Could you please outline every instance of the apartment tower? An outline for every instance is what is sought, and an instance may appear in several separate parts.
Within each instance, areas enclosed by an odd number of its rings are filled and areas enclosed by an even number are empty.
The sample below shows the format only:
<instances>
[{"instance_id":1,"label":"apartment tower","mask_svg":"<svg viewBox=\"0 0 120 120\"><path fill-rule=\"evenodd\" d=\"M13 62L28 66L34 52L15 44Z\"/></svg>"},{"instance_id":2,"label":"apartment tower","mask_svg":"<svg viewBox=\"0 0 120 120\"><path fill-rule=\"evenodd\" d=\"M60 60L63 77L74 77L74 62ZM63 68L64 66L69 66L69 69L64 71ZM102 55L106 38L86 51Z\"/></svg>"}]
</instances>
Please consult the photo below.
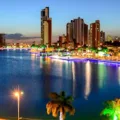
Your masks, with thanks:
<instances>
[{"instance_id":1,"label":"apartment tower","mask_svg":"<svg viewBox=\"0 0 120 120\"><path fill-rule=\"evenodd\" d=\"M49 7L44 8L46 9L42 9L41 14L41 37L42 41L41 39L41 44L42 44L46 45L51 46L52 38L52 18L49 18Z\"/></svg>"},{"instance_id":2,"label":"apartment tower","mask_svg":"<svg viewBox=\"0 0 120 120\"><path fill-rule=\"evenodd\" d=\"M90 41L89 39L89 45L92 47L97 48L100 43L100 21L98 20L96 20L95 23L91 23L90 26L89 37Z\"/></svg>"},{"instance_id":3,"label":"apartment tower","mask_svg":"<svg viewBox=\"0 0 120 120\"><path fill-rule=\"evenodd\" d=\"M80 46L84 46L82 45L87 44L88 34L88 25L84 23L84 20L79 17L76 19L71 20L71 22L69 23L67 23L66 28L66 34L68 41L73 41L75 46L76 47L79 43Z\"/></svg>"}]
</instances>

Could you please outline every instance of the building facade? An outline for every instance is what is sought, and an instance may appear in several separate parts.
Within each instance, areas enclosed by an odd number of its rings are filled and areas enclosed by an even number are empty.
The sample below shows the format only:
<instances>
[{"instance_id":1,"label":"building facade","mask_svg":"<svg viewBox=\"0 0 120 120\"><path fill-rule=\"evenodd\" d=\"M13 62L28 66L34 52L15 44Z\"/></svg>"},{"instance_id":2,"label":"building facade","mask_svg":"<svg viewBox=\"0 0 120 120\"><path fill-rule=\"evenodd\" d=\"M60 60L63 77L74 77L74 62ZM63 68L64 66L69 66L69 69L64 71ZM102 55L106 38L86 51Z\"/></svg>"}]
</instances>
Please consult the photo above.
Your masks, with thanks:
<instances>
[{"instance_id":1,"label":"building facade","mask_svg":"<svg viewBox=\"0 0 120 120\"><path fill-rule=\"evenodd\" d=\"M73 33L72 34L73 40L75 44L79 44L81 47L84 43L84 20L79 17L78 19L74 19L72 22L73 26Z\"/></svg>"},{"instance_id":2,"label":"building facade","mask_svg":"<svg viewBox=\"0 0 120 120\"><path fill-rule=\"evenodd\" d=\"M5 46L5 34L0 33L0 47Z\"/></svg>"},{"instance_id":3,"label":"building facade","mask_svg":"<svg viewBox=\"0 0 120 120\"><path fill-rule=\"evenodd\" d=\"M88 25L86 24L84 24L84 45L88 45Z\"/></svg>"},{"instance_id":4,"label":"building facade","mask_svg":"<svg viewBox=\"0 0 120 120\"><path fill-rule=\"evenodd\" d=\"M64 44L66 45L68 42L67 43L67 38L64 33L62 36L59 36L59 47L63 47L63 43Z\"/></svg>"},{"instance_id":5,"label":"building facade","mask_svg":"<svg viewBox=\"0 0 120 120\"><path fill-rule=\"evenodd\" d=\"M105 41L105 32L101 31L100 34L101 43L104 43Z\"/></svg>"},{"instance_id":6,"label":"building facade","mask_svg":"<svg viewBox=\"0 0 120 120\"><path fill-rule=\"evenodd\" d=\"M89 38L90 40L89 41L89 45L92 47L97 48L100 43L100 21L98 20L96 20L95 23L90 24Z\"/></svg>"},{"instance_id":7,"label":"building facade","mask_svg":"<svg viewBox=\"0 0 120 120\"><path fill-rule=\"evenodd\" d=\"M67 42L68 42L72 41L72 36L70 35L72 35L71 31L72 33L71 29L72 31L71 27L71 23L67 23L66 28L66 32Z\"/></svg>"},{"instance_id":8,"label":"building facade","mask_svg":"<svg viewBox=\"0 0 120 120\"><path fill-rule=\"evenodd\" d=\"M77 44L81 45L79 46L84 46L82 45L87 44L88 40L88 25L84 23L84 20L79 17L76 19L71 20L71 22L69 23L67 23L66 28L66 33L67 39L70 43L71 42L73 41L76 48Z\"/></svg>"},{"instance_id":9,"label":"building facade","mask_svg":"<svg viewBox=\"0 0 120 120\"><path fill-rule=\"evenodd\" d=\"M45 44L46 46L46 44L50 47L51 46L52 38L52 20L53 19L49 18L49 7L44 8L46 9L42 9L41 14L41 37L42 41L41 39L41 44Z\"/></svg>"}]
</instances>

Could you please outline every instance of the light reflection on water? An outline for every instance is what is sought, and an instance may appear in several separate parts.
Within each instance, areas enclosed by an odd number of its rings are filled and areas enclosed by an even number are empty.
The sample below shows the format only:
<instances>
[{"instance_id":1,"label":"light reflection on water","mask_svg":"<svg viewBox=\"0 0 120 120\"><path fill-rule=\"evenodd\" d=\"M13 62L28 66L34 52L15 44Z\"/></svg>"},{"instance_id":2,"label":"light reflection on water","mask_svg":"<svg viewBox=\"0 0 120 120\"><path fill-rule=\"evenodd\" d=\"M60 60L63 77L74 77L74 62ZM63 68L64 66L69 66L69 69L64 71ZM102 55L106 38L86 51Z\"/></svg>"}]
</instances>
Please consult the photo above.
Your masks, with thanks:
<instances>
[{"instance_id":1,"label":"light reflection on water","mask_svg":"<svg viewBox=\"0 0 120 120\"><path fill-rule=\"evenodd\" d=\"M72 70L73 82L73 97L77 96L76 95L76 90L75 92L76 88L75 90L76 86L76 82L75 73L75 64L76 63L72 62Z\"/></svg>"},{"instance_id":2,"label":"light reflection on water","mask_svg":"<svg viewBox=\"0 0 120 120\"><path fill-rule=\"evenodd\" d=\"M98 76L99 82L99 87L102 88L103 88L104 84L105 86L106 79L107 78L105 78L107 73L105 64L99 64L98 69L98 74L99 78Z\"/></svg>"},{"instance_id":3,"label":"light reflection on water","mask_svg":"<svg viewBox=\"0 0 120 120\"><path fill-rule=\"evenodd\" d=\"M118 67L118 74L119 86L120 84L120 67Z\"/></svg>"},{"instance_id":4,"label":"light reflection on water","mask_svg":"<svg viewBox=\"0 0 120 120\"><path fill-rule=\"evenodd\" d=\"M82 61L69 61L63 60L53 59L46 57L45 58L36 56L29 53L25 51L8 51L0 52L0 98L1 96L0 103L0 116L17 116L17 108L16 101L9 96L9 92L13 89L18 85L24 90L25 94L21 101L21 116L28 117L39 117L39 118L44 116L48 117L45 111L45 105L48 100L48 96L49 92L59 92L63 90L69 95L73 95L75 99L73 103L76 109L76 115L69 117L68 115L66 119L73 120L73 119L77 120L82 119L87 120L87 118L94 120L99 120L99 114L101 110L102 106L102 102L106 100L113 99L116 97L120 97L119 92L120 94L120 67L113 65L109 65L102 63L98 62Z\"/></svg>"},{"instance_id":5,"label":"light reflection on water","mask_svg":"<svg viewBox=\"0 0 120 120\"><path fill-rule=\"evenodd\" d=\"M87 101L89 95L91 91L91 65L89 61L88 60L85 66L85 78L86 76L85 83L85 96L84 96Z\"/></svg>"}]
</instances>

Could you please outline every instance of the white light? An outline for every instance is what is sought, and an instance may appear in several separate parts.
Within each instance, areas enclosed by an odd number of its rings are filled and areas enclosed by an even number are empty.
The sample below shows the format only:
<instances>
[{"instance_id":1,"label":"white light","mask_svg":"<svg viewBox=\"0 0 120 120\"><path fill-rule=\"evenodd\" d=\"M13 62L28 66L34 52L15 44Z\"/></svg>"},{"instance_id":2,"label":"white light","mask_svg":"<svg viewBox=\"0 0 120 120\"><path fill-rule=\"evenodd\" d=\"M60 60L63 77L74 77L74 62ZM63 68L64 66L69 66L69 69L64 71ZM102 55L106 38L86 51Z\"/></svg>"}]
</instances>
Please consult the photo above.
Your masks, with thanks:
<instances>
[{"instance_id":1,"label":"white light","mask_svg":"<svg viewBox=\"0 0 120 120\"><path fill-rule=\"evenodd\" d=\"M103 52L99 52L98 55L100 56L104 56L106 54Z\"/></svg>"},{"instance_id":2,"label":"white light","mask_svg":"<svg viewBox=\"0 0 120 120\"><path fill-rule=\"evenodd\" d=\"M59 58L59 56L57 55L52 56L55 58Z\"/></svg>"},{"instance_id":3,"label":"white light","mask_svg":"<svg viewBox=\"0 0 120 120\"><path fill-rule=\"evenodd\" d=\"M85 92L84 90L85 97L84 97L87 101L88 99L88 97L91 91L91 65L89 60L86 64L85 69L86 69L85 72L86 79L85 84Z\"/></svg>"},{"instance_id":4,"label":"white light","mask_svg":"<svg viewBox=\"0 0 120 120\"><path fill-rule=\"evenodd\" d=\"M76 63L72 62L72 69L73 81L73 97L77 96L76 95L75 93L76 91L75 90L76 86L76 82L75 69L75 64Z\"/></svg>"}]
</instances>

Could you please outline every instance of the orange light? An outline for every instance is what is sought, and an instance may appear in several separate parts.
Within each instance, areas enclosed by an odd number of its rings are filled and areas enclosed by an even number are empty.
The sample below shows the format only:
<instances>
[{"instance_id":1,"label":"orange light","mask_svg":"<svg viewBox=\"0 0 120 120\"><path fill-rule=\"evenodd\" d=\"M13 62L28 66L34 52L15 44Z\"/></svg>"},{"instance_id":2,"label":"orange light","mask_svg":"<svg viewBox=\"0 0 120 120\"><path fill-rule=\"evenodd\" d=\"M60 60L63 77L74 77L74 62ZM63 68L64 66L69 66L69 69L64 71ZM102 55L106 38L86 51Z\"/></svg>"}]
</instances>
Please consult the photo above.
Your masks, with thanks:
<instances>
[{"instance_id":1,"label":"orange light","mask_svg":"<svg viewBox=\"0 0 120 120\"><path fill-rule=\"evenodd\" d=\"M15 92L14 94L17 98L19 96L19 92Z\"/></svg>"},{"instance_id":2,"label":"orange light","mask_svg":"<svg viewBox=\"0 0 120 120\"><path fill-rule=\"evenodd\" d=\"M21 94L22 95L25 93L22 91Z\"/></svg>"}]
</instances>

